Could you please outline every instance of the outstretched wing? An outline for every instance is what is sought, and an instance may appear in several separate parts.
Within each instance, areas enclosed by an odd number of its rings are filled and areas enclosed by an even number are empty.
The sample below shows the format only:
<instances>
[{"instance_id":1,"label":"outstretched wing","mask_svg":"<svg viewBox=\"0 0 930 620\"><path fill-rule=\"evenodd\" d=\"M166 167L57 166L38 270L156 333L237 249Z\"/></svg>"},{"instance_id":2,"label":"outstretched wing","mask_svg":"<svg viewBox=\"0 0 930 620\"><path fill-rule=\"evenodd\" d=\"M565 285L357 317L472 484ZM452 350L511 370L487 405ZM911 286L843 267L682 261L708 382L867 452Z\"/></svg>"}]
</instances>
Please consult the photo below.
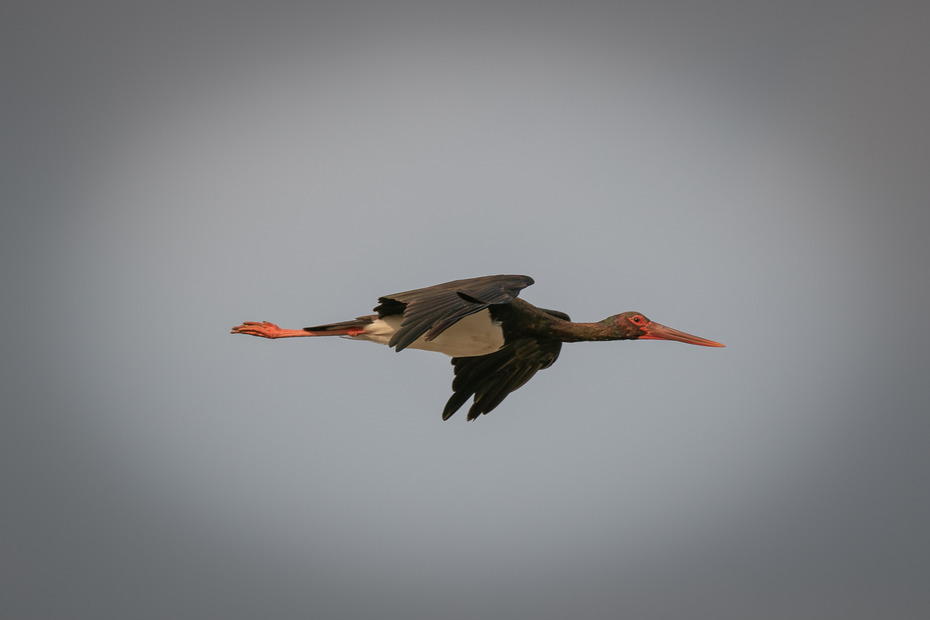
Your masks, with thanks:
<instances>
[{"instance_id":1,"label":"outstretched wing","mask_svg":"<svg viewBox=\"0 0 930 620\"><path fill-rule=\"evenodd\" d=\"M401 314L403 318L400 327L392 336L389 346L401 351L422 336L427 340L432 340L456 322L491 305L512 303L522 289L534 283L531 277L520 275L494 275L453 281L433 286L379 297L379 305L374 308L380 317Z\"/></svg>"},{"instance_id":2,"label":"outstretched wing","mask_svg":"<svg viewBox=\"0 0 930 620\"><path fill-rule=\"evenodd\" d=\"M562 343L554 340L538 340L534 338L524 338L509 343L498 351L484 356L452 358L455 375L452 385L453 393L443 411L443 420L447 420L474 394L474 401L466 417L469 421L489 412L502 402L507 395L523 386L538 371L552 365L558 357Z\"/></svg>"}]
</instances>

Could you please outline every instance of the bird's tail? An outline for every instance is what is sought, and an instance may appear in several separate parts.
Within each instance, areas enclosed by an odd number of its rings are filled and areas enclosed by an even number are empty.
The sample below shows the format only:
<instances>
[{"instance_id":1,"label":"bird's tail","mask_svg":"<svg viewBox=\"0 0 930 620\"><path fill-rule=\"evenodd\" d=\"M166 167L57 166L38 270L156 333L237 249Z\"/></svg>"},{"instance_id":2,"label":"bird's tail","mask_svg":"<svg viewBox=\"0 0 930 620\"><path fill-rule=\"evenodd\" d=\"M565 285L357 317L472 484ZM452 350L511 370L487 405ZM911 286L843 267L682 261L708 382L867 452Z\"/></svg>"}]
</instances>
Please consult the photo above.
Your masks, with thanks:
<instances>
[{"instance_id":1,"label":"bird's tail","mask_svg":"<svg viewBox=\"0 0 930 620\"><path fill-rule=\"evenodd\" d=\"M373 315L369 316L358 317L354 320L303 328L304 331L314 336L357 336L364 333L366 327L372 323L377 317Z\"/></svg>"}]
</instances>

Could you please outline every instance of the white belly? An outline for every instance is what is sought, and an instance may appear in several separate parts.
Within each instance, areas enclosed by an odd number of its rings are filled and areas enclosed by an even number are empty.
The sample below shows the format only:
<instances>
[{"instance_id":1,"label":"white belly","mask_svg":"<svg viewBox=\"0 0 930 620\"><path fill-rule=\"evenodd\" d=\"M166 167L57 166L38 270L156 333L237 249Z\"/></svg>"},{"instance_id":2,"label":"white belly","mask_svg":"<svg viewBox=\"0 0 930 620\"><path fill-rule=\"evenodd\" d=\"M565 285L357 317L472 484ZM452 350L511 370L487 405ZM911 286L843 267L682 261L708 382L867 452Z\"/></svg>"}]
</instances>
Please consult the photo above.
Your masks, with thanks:
<instances>
[{"instance_id":1,"label":"white belly","mask_svg":"<svg viewBox=\"0 0 930 620\"><path fill-rule=\"evenodd\" d=\"M431 341L425 341L422 336L407 348L439 352L454 357L468 357L484 355L497 351L505 344L500 323L493 320L488 310L483 310L459 320ZM387 345L403 319L399 316L390 316L375 321L366 327L364 333L350 338L368 340Z\"/></svg>"}]
</instances>

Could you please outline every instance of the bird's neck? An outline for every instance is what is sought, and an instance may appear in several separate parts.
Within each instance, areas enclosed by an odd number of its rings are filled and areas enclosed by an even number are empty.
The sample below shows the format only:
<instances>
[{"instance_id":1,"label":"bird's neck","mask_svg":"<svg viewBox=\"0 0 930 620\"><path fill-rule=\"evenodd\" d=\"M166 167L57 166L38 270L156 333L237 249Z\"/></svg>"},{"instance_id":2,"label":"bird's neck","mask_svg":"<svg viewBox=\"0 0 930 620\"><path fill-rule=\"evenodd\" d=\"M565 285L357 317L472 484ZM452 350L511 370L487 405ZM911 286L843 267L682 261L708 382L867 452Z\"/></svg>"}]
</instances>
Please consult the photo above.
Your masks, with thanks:
<instances>
[{"instance_id":1,"label":"bird's neck","mask_svg":"<svg viewBox=\"0 0 930 620\"><path fill-rule=\"evenodd\" d=\"M587 323L555 320L549 327L554 337L563 342L604 341L619 339L616 333L610 326L603 323Z\"/></svg>"},{"instance_id":2,"label":"bird's neck","mask_svg":"<svg viewBox=\"0 0 930 620\"><path fill-rule=\"evenodd\" d=\"M617 333L613 322L609 319L595 323L578 323L568 320L568 316L563 313L538 308L521 299L516 299L510 304L491 307L493 318L503 322L505 329L505 337L509 339L521 338L527 336L547 338L564 342L601 341L622 339Z\"/></svg>"}]
</instances>

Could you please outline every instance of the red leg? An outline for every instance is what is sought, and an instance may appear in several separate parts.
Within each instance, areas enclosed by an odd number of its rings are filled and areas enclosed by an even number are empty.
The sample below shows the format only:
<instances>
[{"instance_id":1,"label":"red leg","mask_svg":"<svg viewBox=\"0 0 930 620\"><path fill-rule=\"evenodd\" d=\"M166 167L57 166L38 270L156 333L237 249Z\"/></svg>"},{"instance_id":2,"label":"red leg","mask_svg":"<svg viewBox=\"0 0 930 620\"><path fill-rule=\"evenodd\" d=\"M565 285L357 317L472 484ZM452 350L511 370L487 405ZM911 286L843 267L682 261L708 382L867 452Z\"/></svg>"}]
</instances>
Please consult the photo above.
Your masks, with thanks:
<instances>
[{"instance_id":1,"label":"red leg","mask_svg":"<svg viewBox=\"0 0 930 620\"><path fill-rule=\"evenodd\" d=\"M272 323L268 322L246 322L233 328L231 333L237 333L250 335L272 339L294 337L308 337L318 335L301 329L283 329Z\"/></svg>"}]
</instances>

